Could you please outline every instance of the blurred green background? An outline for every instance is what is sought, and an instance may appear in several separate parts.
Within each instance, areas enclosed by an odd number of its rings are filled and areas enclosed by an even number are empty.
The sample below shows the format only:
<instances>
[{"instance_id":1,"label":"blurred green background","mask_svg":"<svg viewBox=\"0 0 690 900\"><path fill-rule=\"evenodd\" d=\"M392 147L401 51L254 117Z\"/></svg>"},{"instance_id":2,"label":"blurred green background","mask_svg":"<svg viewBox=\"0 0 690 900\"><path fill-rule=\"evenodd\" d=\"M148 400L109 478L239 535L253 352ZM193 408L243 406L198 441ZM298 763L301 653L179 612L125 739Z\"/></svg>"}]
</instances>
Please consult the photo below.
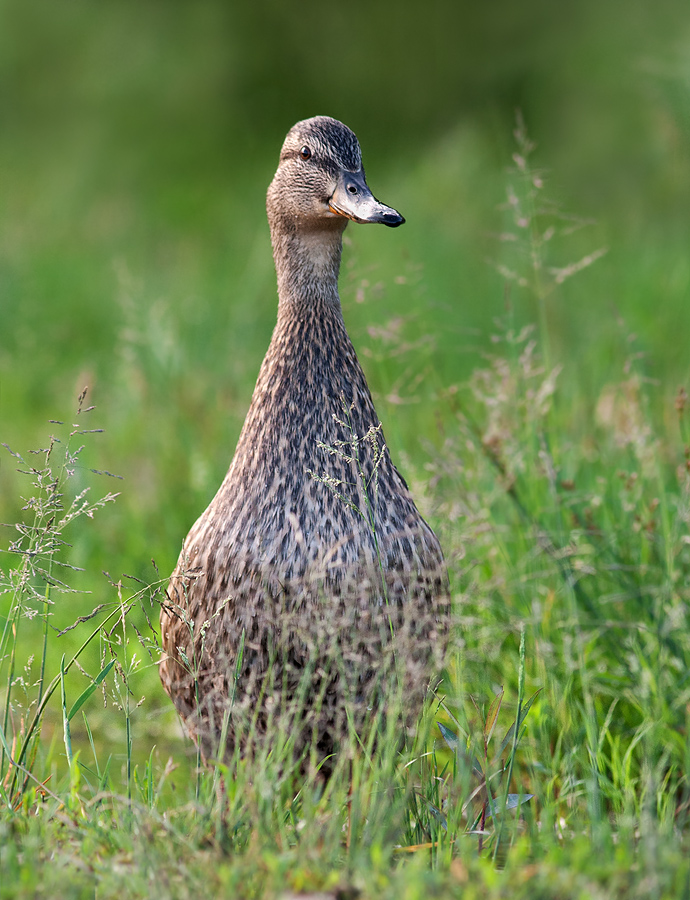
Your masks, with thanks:
<instances>
[{"instance_id":1,"label":"blurred green background","mask_svg":"<svg viewBox=\"0 0 690 900\"><path fill-rule=\"evenodd\" d=\"M122 475L121 498L73 536L77 586L113 595L99 570L151 579L152 556L164 574L172 569L186 531L214 493L230 460L275 318L276 298L264 199L284 135L296 120L320 113L339 117L359 135L371 190L408 218L401 230L350 227L341 282L346 320L364 364L393 453L407 471L424 469L422 437L441 439L439 391L466 378L489 348L493 321L510 306L517 325L538 320L533 297L507 287L490 260L503 260L502 230L516 110L521 109L551 196L567 211L595 221L553 251L553 265L566 265L603 246L609 253L548 301L547 320L552 361L563 365L561 410L586 429L602 386L621 375L629 333L636 333L647 376L655 380L660 418L668 415L678 383L687 382L690 321L690 14L686 0L624 0L448 2L235 3L218 0L1 1L0 16L0 437L18 451L45 445L54 418L70 420L82 386L96 407L88 425L106 429L87 444L85 464ZM28 486L7 454L0 459L0 522L16 521ZM54 614L63 625L82 607L76 600Z\"/></svg>"}]
</instances>

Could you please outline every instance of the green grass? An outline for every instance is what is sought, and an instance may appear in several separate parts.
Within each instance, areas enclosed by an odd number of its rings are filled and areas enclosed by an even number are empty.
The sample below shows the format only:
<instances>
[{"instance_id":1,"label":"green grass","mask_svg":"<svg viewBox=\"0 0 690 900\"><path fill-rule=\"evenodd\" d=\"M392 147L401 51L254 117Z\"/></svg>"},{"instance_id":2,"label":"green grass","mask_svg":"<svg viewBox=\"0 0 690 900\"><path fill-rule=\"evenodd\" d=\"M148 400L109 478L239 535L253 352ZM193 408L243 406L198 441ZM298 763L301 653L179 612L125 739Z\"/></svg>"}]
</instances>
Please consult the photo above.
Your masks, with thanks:
<instances>
[{"instance_id":1,"label":"green grass","mask_svg":"<svg viewBox=\"0 0 690 900\"><path fill-rule=\"evenodd\" d=\"M690 503L689 292L690 198L685 9L666 2L651 15L613 3L581 4L566 33L543 3L503 23L489 53L467 11L446 33L454 53L427 52L428 70L395 66L395 91L375 77L381 32L364 35L352 77L306 78L297 102L294 81L251 70L260 33L262 66L281 66L280 43L249 11L241 22L208 0L199 15L147 5L138 25L116 4L98 22L75 0L58 17L47 4L31 23L27 4L3 4L5 22L33 33L33 56L0 28L0 66L13 86L0 142L0 164L13 175L3 186L0 239L2 435L23 461L1 451L0 521L25 524L2 529L0 615L0 897L270 897L315 891L345 897L669 898L688 895ZM375 752L352 741L325 793L315 779L291 780L277 752L201 772L157 678L157 604L186 532L219 485L232 454L275 317L275 287L263 201L283 132L300 114L339 114L361 133L371 188L408 218L399 231L348 228L341 287L346 321L370 382L391 452L444 545L451 576L457 626L453 658L419 729L418 744L401 753L384 720ZM528 154L525 133L511 141L511 115L517 101L542 146ZM333 56L333 26L309 20L317 60ZM401 59L432 38L396 25ZM562 217L565 210L597 221L586 224Z\"/></svg>"},{"instance_id":2,"label":"green grass","mask_svg":"<svg viewBox=\"0 0 690 900\"><path fill-rule=\"evenodd\" d=\"M157 606L162 579L144 564L139 525L114 540L113 494L126 485L95 464L109 438L96 429L98 414L82 396L75 424L53 425L53 441L38 454L13 458L24 473L24 515L5 569L6 608L0 669L3 683L2 812L2 896L148 896L277 896L286 891L329 891L341 896L676 897L687 891L688 751L690 527L690 412L686 394L660 391L645 375L645 363L621 325L618 377L593 398L564 389L551 305L566 283L574 298L588 268L550 262L551 243L574 222L545 200L546 187L531 167L527 137L519 132L519 162L509 181L502 264L509 303L484 359L462 384L434 388L428 411L402 406L423 429L425 465L404 460L413 488L442 537L451 573L457 627L447 673L425 715L416 746L400 753L394 727L382 720L375 749L351 743L326 790L312 777L300 782L282 765L279 737L254 758L199 772L193 748L182 746L157 681ZM146 311L124 300L130 326L124 395L152 415L168 391L172 420L195 414L183 363L176 362L182 339L155 304ZM419 396L418 376L428 372L434 349L412 319L371 329L364 359L383 372L399 371L384 409ZM424 275L403 284L347 285L348 304L385 302L399 288L422 291ZM94 559L137 559L135 578L93 575ZM208 491L215 476L200 464L186 473L196 491ZM525 325L511 297L514 290L538 313L536 326ZM182 441L172 422L152 438L156 447ZM220 441L212 415L205 413L204 434ZM163 454L155 479L165 480L167 460Z\"/></svg>"}]
</instances>

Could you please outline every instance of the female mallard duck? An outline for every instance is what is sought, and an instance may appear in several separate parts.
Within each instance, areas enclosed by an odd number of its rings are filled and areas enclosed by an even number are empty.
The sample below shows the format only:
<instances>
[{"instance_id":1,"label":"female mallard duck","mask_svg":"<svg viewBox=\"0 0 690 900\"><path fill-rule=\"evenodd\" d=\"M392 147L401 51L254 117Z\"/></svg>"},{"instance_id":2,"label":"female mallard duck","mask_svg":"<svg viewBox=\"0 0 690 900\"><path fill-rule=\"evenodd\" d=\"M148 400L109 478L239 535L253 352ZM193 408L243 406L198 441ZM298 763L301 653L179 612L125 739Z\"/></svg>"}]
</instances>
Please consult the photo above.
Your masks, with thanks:
<instances>
[{"instance_id":1,"label":"female mallard duck","mask_svg":"<svg viewBox=\"0 0 690 900\"><path fill-rule=\"evenodd\" d=\"M375 199L366 183L358 139L350 129L330 117L317 117L297 123L287 135L266 201L280 298L277 321L232 462L220 489L186 538L161 616L164 657L160 667L162 682L206 758L216 758L268 732L271 721L284 727L296 753L314 749L313 761L327 758L349 727L363 731L374 713L376 692L394 684L402 688L410 723L418 713L439 644L436 622L444 620L447 586L442 552L437 538L417 510L407 486L388 456L368 386L343 321L337 285L344 230L348 221L399 226L404 217ZM222 732L226 747L217 746Z\"/></svg>"}]
</instances>

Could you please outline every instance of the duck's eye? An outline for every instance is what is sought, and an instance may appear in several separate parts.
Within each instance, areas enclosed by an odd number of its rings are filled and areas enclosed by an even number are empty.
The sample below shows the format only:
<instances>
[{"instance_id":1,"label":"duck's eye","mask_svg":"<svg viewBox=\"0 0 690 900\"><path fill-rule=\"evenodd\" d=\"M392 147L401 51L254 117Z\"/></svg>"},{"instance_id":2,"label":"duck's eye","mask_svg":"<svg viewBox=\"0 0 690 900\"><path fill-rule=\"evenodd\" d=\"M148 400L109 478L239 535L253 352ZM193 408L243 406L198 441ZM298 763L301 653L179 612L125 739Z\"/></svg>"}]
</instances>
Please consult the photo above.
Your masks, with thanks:
<instances>
[{"instance_id":1,"label":"duck's eye","mask_svg":"<svg viewBox=\"0 0 690 900\"><path fill-rule=\"evenodd\" d=\"M310 148L305 145L300 149L299 154L303 160L308 160L312 156L312 152Z\"/></svg>"}]
</instances>

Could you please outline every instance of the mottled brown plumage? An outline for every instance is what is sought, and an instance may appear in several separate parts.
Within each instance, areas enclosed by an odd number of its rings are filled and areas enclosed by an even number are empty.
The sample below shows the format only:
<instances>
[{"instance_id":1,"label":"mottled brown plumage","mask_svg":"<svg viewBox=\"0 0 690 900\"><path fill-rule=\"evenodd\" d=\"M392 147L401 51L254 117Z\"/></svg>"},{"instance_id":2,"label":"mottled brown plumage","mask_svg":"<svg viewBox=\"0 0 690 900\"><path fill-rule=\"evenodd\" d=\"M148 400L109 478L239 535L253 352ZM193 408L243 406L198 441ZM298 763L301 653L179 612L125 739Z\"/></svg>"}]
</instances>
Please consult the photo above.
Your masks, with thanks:
<instances>
[{"instance_id":1,"label":"mottled brown plumage","mask_svg":"<svg viewBox=\"0 0 690 900\"><path fill-rule=\"evenodd\" d=\"M396 683L407 695L410 719L417 715L439 644L437 621L445 615L447 584L441 549L433 532L418 513L407 486L390 459L365 377L343 322L337 286L343 231L349 219L395 225L404 221L397 212L377 202L367 189L356 135L334 119L319 117L296 124L288 135L266 200L280 295L277 322L230 468L215 498L188 534L168 590L169 602L160 615L165 654L160 676L190 732L200 740L205 757L215 757L224 712L229 711L228 749L267 733L274 719L292 730L296 754L313 745L318 759L332 754L347 727L365 730L377 693Z\"/></svg>"}]
</instances>

